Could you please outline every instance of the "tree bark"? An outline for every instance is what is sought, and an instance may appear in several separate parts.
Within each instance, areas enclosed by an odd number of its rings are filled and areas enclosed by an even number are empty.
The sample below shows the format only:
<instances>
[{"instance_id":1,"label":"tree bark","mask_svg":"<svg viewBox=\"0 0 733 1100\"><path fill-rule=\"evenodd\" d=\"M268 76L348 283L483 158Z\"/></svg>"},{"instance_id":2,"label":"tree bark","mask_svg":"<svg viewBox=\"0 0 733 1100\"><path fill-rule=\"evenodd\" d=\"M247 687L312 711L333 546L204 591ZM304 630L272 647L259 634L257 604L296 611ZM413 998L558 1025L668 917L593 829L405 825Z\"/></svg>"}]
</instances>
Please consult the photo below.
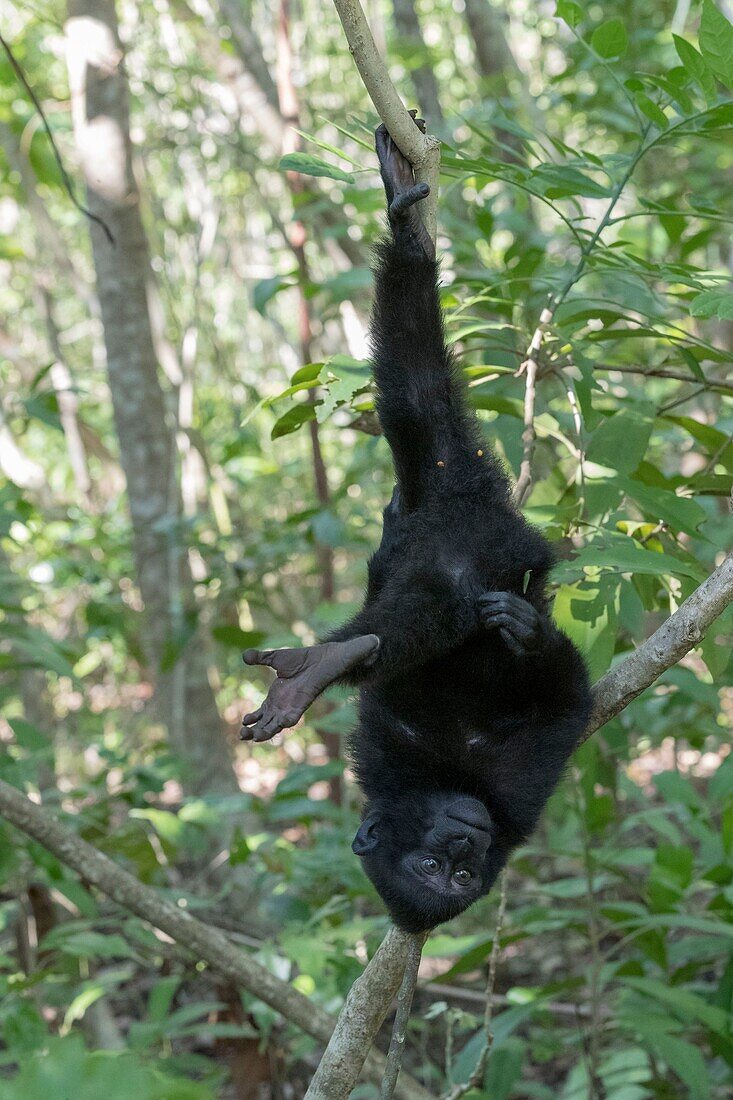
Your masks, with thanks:
<instances>
[{"instance_id":1,"label":"tree bark","mask_svg":"<svg viewBox=\"0 0 733 1100\"><path fill-rule=\"evenodd\" d=\"M87 189L89 207L111 230L115 243L111 245L98 225L92 223L90 231L106 348L108 378L132 522L137 581L144 604L141 637L155 685L158 713L169 734L170 743L189 770L188 788L194 791L237 790L208 673L205 649L200 639L183 640L188 624L196 619L192 583L179 531L180 497L177 481L174 437L167 423L164 396L158 372L145 289L149 271L148 249L140 212L140 198L132 170L127 84L114 0L71 0L67 25L68 60L74 132Z\"/></svg>"}]
</instances>

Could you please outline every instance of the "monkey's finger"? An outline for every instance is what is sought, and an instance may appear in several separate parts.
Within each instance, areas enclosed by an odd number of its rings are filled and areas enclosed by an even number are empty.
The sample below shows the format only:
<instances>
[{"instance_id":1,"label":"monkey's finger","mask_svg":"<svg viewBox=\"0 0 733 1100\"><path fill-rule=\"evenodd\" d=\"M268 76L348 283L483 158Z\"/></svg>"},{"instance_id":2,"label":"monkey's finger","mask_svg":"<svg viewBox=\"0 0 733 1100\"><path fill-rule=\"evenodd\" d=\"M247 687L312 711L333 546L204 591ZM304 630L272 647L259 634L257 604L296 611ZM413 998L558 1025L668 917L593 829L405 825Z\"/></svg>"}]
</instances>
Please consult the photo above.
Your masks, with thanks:
<instances>
[{"instance_id":1,"label":"monkey's finger","mask_svg":"<svg viewBox=\"0 0 733 1100\"><path fill-rule=\"evenodd\" d=\"M266 714L260 722L253 728L253 741L260 743L271 739L283 730L296 724L300 716L277 708Z\"/></svg>"},{"instance_id":2,"label":"monkey's finger","mask_svg":"<svg viewBox=\"0 0 733 1100\"><path fill-rule=\"evenodd\" d=\"M502 592L490 592L479 597L479 604L484 612L503 611L513 616L516 620L524 623L528 626L536 625L538 617L537 610L527 601L512 593Z\"/></svg>"},{"instance_id":3,"label":"monkey's finger","mask_svg":"<svg viewBox=\"0 0 733 1100\"><path fill-rule=\"evenodd\" d=\"M257 722L262 716L264 712L264 704L254 712L246 714L242 719L242 724L246 726L250 726Z\"/></svg>"},{"instance_id":4,"label":"monkey's finger","mask_svg":"<svg viewBox=\"0 0 733 1100\"><path fill-rule=\"evenodd\" d=\"M489 612L484 612L484 626L488 628L497 627L505 629L510 632L522 645L526 644L537 634L533 624L526 623L518 619L510 613L505 611Z\"/></svg>"},{"instance_id":5,"label":"monkey's finger","mask_svg":"<svg viewBox=\"0 0 733 1100\"><path fill-rule=\"evenodd\" d=\"M275 650L268 650L262 651L255 649L247 649L242 655L243 662L248 665L266 665L273 667L271 663L273 656L276 652Z\"/></svg>"},{"instance_id":6,"label":"monkey's finger","mask_svg":"<svg viewBox=\"0 0 733 1100\"><path fill-rule=\"evenodd\" d=\"M395 198L390 207L390 213L393 218L398 218L404 215L409 208L419 201L425 199L430 192L430 187L426 182L417 183L407 191L402 193Z\"/></svg>"},{"instance_id":7,"label":"monkey's finger","mask_svg":"<svg viewBox=\"0 0 733 1100\"><path fill-rule=\"evenodd\" d=\"M504 628L500 628L500 635L503 640L512 653L517 657L521 657L525 655L525 648L520 641L513 636L510 631Z\"/></svg>"}]
</instances>

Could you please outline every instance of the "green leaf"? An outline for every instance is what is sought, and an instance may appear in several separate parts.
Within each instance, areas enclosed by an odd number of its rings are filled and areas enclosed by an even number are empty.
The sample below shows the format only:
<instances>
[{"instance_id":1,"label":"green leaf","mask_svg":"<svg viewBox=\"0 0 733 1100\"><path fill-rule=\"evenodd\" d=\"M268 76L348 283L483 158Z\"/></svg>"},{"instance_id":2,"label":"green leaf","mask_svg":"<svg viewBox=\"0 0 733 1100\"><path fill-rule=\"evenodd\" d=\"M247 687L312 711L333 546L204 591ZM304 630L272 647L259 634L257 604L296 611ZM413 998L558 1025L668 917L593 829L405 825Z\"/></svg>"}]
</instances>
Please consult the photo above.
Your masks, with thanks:
<instances>
[{"instance_id":1,"label":"green leaf","mask_svg":"<svg viewBox=\"0 0 733 1100\"><path fill-rule=\"evenodd\" d=\"M607 59L621 56L626 51L628 43L627 34L623 23L619 18L614 18L596 28L591 36L591 48L602 58Z\"/></svg>"},{"instance_id":2,"label":"green leaf","mask_svg":"<svg viewBox=\"0 0 733 1100\"><path fill-rule=\"evenodd\" d=\"M705 60L692 44L677 35L673 35L675 47L679 57L686 71L701 88L708 103L712 102L716 96L716 90L714 77Z\"/></svg>"},{"instance_id":3,"label":"green leaf","mask_svg":"<svg viewBox=\"0 0 733 1100\"><path fill-rule=\"evenodd\" d=\"M602 584L582 582L570 585L563 585L558 589L553 606L553 617L559 626L583 652L593 681L607 671L614 653L616 637L618 580L614 578L610 586L605 579Z\"/></svg>"},{"instance_id":4,"label":"green leaf","mask_svg":"<svg viewBox=\"0 0 733 1100\"><path fill-rule=\"evenodd\" d=\"M634 95L634 99L637 105L644 115L651 120L658 129L663 130L667 129L669 121L660 107L645 94L637 91Z\"/></svg>"},{"instance_id":5,"label":"green leaf","mask_svg":"<svg viewBox=\"0 0 733 1100\"><path fill-rule=\"evenodd\" d=\"M703 56L712 70L726 86L733 87L733 26L711 0L704 0L703 5L699 36L700 48Z\"/></svg>"},{"instance_id":6,"label":"green leaf","mask_svg":"<svg viewBox=\"0 0 733 1100\"><path fill-rule=\"evenodd\" d=\"M592 198L607 198L610 192L607 186L598 182L592 177L574 167L565 165L542 164L532 172L530 179L532 183L541 185L540 191L546 198L558 198L576 196L580 196Z\"/></svg>"},{"instance_id":7,"label":"green leaf","mask_svg":"<svg viewBox=\"0 0 733 1100\"><path fill-rule=\"evenodd\" d=\"M61 951L74 957L87 958L105 958L122 957L127 958L134 957L135 953L127 942L118 934L104 934L90 931L76 932L62 938L58 945Z\"/></svg>"},{"instance_id":8,"label":"green leaf","mask_svg":"<svg viewBox=\"0 0 733 1100\"><path fill-rule=\"evenodd\" d=\"M271 438L274 440L296 431L304 424L316 419L316 410L314 405L310 403L304 403L292 407L276 421L271 431Z\"/></svg>"},{"instance_id":9,"label":"green leaf","mask_svg":"<svg viewBox=\"0 0 733 1100\"><path fill-rule=\"evenodd\" d=\"M565 583L572 583L582 572L608 569L615 572L659 576L687 576L699 582L703 579L699 568L668 554L651 551L642 547L631 538L624 536L606 536L583 548L573 560L559 563L553 571L553 578Z\"/></svg>"},{"instance_id":10,"label":"green leaf","mask_svg":"<svg viewBox=\"0 0 733 1100\"><path fill-rule=\"evenodd\" d=\"M319 377L324 364L323 362L316 362L303 365L295 371L290 380L291 386L299 386L306 382L316 383Z\"/></svg>"},{"instance_id":11,"label":"green leaf","mask_svg":"<svg viewBox=\"0 0 733 1100\"><path fill-rule=\"evenodd\" d=\"M701 506L691 499L677 496L674 492L645 484L636 479L626 479L620 478L619 482L625 493L639 504L647 515L656 522L663 521L673 528L694 536L698 534L697 528L706 519L706 512Z\"/></svg>"},{"instance_id":12,"label":"green leaf","mask_svg":"<svg viewBox=\"0 0 733 1100\"><path fill-rule=\"evenodd\" d=\"M280 171L293 171L303 174L318 177L324 177L348 183L354 183L356 179L353 175L342 170L311 154L300 152L295 152L281 157L278 167Z\"/></svg>"},{"instance_id":13,"label":"green leaf","mask_svg":"<svg viewBox=\"0 0 733 1100\"><path fill-rule=\"evenodd\" d=\"M628 976L622 979L625 984L665 1006L679 1019L686 1023L699 1022L713 1031L723 1034L727 1034L727 1014L720 1009L708 1004L702 998L679 987L671 987L658 980Z\"/></svg>"},{"instance_id":14,"label":"green leaf","mask_svg":"<svg viewBox=\"0 0 733 1100\"><path fill-rule=\"evenodd\" d=\"M572 28L578 26L583 19L585 14L581 6L572 0L557 0L556 9L556 16L566 22L566 24Z\"/></svg>"},{"instance_id":15,"label":"green leaf","mask_svg":"<svg viewBox=\"0 0 733 1100\"><path fill-rule=\"evenodd\" d=\"M278 275L267 279L259 280L254 286L252 294L252 302L255 309L258 313L264 316L266 304L281 290L295 285L293 280L286 279Z\"/></svg>"},{"instance_id":16,"label":"green leaf","mask_svg":"<svg viewBox=\"0 0 733 1100\"><path fill-rule=\"evenodd\" d=\"M697 295L693 300L690 306L690 312L693 317L706 318L718 317L722 320L733 320L733 291L720 288L712 288Z\"/></svg>"},{"instance_id":17,"label":"green leaf","mask_svg":"<svg viewBox=\"0 0 733 1100\"><path fill-rule=\"evenodd\" d=\"M632 473L643 459L648 445L653 423L652 419L632 408L624 408L605 419L592 435L587 451L587 460L616 470L620 473Z\"/></svg>"}]
</instances>

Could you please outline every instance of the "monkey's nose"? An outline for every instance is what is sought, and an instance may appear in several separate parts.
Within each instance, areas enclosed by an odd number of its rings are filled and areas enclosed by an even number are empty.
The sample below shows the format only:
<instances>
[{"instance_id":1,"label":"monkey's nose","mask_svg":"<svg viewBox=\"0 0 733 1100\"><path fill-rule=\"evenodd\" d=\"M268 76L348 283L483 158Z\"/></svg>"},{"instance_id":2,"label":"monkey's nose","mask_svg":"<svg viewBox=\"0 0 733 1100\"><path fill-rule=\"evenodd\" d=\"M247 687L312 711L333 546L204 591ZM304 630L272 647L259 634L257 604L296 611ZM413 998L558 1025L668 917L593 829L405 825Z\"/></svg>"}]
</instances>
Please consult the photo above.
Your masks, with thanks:
<instances>
[{"instance_id":1,"label":"monkey's nose","mask_svg":"<svg viewBox=\"0 0 733 1100\"><path fill-rule=\"evenodd\" d=\"M461 835L452 837L449 843L449 850L452 858L456 858L469 854L473 848L472 841L465 833Z\"/></svg>"}]
</instances>

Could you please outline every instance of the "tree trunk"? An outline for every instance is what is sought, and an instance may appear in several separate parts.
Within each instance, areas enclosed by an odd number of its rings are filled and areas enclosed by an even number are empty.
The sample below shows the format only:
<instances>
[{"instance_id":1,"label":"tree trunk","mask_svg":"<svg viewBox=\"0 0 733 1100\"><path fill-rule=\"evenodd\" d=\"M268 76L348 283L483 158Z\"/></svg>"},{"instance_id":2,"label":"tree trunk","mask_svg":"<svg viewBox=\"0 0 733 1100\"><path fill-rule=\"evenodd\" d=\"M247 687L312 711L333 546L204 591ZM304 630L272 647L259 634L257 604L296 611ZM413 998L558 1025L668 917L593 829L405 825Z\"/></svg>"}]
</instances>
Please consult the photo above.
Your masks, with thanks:
<instances>
[{"instance_id":1,"label":"tree trunk","mask_svg":"<svg viewBox=\"0 0 733 1100\"><path fill-rule=\"evenodd\" d=\"M140 198L132 170L127 84L114 0L71 0L66 31L74 132L87 189L89 209L112 231L113 245L99 224L91 223L91 237L106 349L108 378L132 522L137 579L144 606L142 642L155 684L159 717L168 730L172 749L180 755L189 772L188 789L197 791L236 790L231 763L208 674L206 655L200 637L184 640L189 624L196 622L192 583L179 528L180 502L173 434L166 422L165 399L160 383L146 296L150 260L140 212Z\"/></svg>"}]
</instances>

